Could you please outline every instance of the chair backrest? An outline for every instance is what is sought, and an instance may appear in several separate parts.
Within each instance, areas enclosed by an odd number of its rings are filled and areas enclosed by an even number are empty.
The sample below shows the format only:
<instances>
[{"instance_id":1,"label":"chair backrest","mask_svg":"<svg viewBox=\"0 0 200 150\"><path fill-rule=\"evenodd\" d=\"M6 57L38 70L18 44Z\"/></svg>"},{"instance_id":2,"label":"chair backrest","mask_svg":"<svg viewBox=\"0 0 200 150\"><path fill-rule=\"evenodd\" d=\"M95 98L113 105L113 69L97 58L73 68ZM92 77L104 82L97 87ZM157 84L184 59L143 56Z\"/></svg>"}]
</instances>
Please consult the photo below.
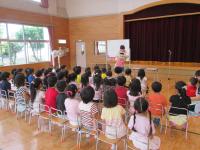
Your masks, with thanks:
<instances>
[{"instance_id":1,"label":"chair backrest","mask_svg":"<svg viewBox=\"0 0 200 150\"><path fill-rule=\"evenodd\" d=\"M25 85L28 89L30 87L30 83L29 82L25 82Z\"/></svg>"},{"instance_id":2,"label":"chair backrest","mask_svg":"<svg viewBox=\"0 0 200 150\"><path fill-rule=\"evenodd\" d=\"M14 100L15 98L15 92L11 90L8 90L8 97L11 101L11 99Z\"/></svg>"},{"instance_id":3,"label":"chair backrest","mask_svg":"<svg viewBox=\"0 0 200 150\"><path fill-rule=\"evenodd\" d=\"M171 115L180 115L180 113L174 113L170 112L170 109L172 109L176 111L180 111L184 112L188 119L188 109L184 108L174 107L170 106L169 109L168 114Z\"/></svg>"},{"instance_id":4,"label":"chair backrest","mask_svg":"<svg viewBox=\"0 0 200 150\"><path fill-rule=\"evenodd\" d=\"M7 99L8 97L7 93L8 95L7 91L3 90L1 90L0 93L2 98L3 98Z\"/></svg>"},{"instance_id":5,"label":"chair backrest","mask_svg":"<svg viewBox=\"0 0 200 150\"><path fill-rule=\"evenodd\" d=\"M129 103L128 99L124 98L118 97L118 104L122 106L127 109L129 108Z\"/></svg>"},{"instance_id":6,"label":"chair backrest","mask_svg":"<svg viewBox=\"0 0 200 150\"><path fill-rule=\"evenodd\" d=\"M63 116L63 112L62 111L52 107L50 109L51 114L53 117L57 117L60 118L60 116ZM59 115L61 115L59 116Z\"/></svg>"},{"instance_id":7,"label":"chair backrest","mask_svg":"<svg viewBox=\"0 0 200 150\"><path fill-rule=\"evenodd\" d=\"M96 125L98 133L98 134L101 133L107 136L108 137L116 139L118 137L117 134L117 127L111 126L112 125L108 125L102 120L98 120L96 121Z\"/></svg>"},{"instance_id":8,"label":"chair backrest","mask_svg":"<svg viewBox=\"0 0 200 150\"><path fill-rule=\"evenodd\" d=\"M50 107L46 105L42 104L39 104L39 112L45 112L50 114Z\"/></svg>"}]
</instances>

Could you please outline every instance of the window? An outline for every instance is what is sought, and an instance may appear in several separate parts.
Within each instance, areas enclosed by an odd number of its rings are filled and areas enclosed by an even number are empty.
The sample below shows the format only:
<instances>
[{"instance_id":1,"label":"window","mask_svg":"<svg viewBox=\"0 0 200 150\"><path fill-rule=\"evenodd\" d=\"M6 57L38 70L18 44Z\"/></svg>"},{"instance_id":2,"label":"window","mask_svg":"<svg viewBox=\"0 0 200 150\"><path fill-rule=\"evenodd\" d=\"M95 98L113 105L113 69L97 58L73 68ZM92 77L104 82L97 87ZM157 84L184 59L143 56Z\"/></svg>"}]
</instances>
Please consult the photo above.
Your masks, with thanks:
<instances>
[{"instance_id":1,"label":"window","mask_svg":"<svg viewBox=\"0 0 200 150\"><path fill-rule=\"evenodd\" d=\"M41 0L31 0L35 2L41 3Z\"/></svg>"},{"instance_id":2,"label":"window","mask_svg":"<svg viewBox=\"0 0 200 150\"><path fill-rule=\"evenodd\" d=\"M12 65L19 64L25 64L39 62L46 61L50 61L50 45L48 28L46 27L17 24L4 23L0 23L0 66Z\"/></svg>"},{"instance_id":3,"label":"window","mask_svg":"<svg viewBox=\"0 0 200 150\"><path fill-rule=\"evenodd\" d=\"M101 54L105 54L106 52L106 41L95 41L95 54L97 55Z\"/></svg>"}]
</instances>

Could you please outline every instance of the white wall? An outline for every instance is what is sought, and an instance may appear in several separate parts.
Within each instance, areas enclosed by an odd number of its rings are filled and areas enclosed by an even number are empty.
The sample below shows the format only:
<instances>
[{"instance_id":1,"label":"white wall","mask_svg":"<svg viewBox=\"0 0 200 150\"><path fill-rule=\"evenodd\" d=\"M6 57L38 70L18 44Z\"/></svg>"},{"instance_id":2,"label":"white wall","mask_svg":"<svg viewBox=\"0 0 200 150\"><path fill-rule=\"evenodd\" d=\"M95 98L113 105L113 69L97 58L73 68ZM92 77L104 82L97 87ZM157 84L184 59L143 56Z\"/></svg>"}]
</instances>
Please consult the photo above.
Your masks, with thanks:
<instances>
[{"instance_id":1,"label":"white wall","mask_svg":"<svg viewBox=\"0 0 200 150\"><path fill-rule=\"evenodd\" d=\"M111 14L115 14L132 10L139 7L153 2L159 1L161 0L66 0L66 9L70 18L80 17L89 16L95 16Z\"/></svg>"}]
</instances>

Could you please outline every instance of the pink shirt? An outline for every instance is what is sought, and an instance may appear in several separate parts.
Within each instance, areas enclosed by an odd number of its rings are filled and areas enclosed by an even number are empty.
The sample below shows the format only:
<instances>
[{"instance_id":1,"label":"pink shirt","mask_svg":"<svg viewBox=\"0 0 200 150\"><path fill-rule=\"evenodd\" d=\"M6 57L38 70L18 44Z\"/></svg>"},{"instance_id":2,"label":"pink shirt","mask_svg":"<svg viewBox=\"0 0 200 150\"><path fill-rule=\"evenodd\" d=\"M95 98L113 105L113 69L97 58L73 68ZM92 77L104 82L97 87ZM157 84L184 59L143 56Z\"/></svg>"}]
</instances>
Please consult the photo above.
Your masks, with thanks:
<instances>
[{"instance_id":1,"label":"pink shirt","mask_svg":"<svg viewBox=\"0 0 200 150\"><path fill-rule=\"evenodd\" d=\"M79 105L80 101L76 99L67 98L65 101L65 106L67 114L68 120L72 122L77 122L77 119L79 115L80 110L79 109Z\"/></svg>"},{"instance_id":2,"label":"pink shirt","mask_svg":"<svg viewBox=\"0 0 200 150\"><path fill-rule=\"evenodd\" d=\"M116 62L115 67L124 67L125 61L123 58L116 58Z\"/></svg>"}]
</instances>

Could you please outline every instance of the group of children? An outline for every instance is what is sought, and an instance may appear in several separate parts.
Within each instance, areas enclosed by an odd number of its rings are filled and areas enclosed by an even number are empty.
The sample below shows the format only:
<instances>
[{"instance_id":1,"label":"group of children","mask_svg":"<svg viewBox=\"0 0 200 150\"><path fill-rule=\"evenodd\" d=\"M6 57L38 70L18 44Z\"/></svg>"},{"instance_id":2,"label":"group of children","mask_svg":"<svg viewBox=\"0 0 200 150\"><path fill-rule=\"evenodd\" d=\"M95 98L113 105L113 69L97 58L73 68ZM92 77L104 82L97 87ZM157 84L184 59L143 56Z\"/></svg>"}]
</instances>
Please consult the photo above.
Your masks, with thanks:
<instances>
[{"instance_id":1,"label":"group of children","mask_svg":"<svg viewBox=\"0 0 200 150\"><path fill-rule=\"evenodd\" d=\"M128 128L132 130L130 138L133 142L134 146L140 149L147 149L148 138L149 140L149 149L159 149L160 145L160 139L154 135L155 133L155 129L154 124L159 126L159 117L152 118L152 116L160 116L164 113L166 113L167 101L165 97L161 94L162 86L160 82L156 81L151 84L152 92L148 93L147 78L146 78L144 69L139 69L137 77L133 78L131 69L127 68L123 73L123 69L119 67L115 67L113 76L112 70L101 69L96 65L92 72L89 67L82 71L80 66L75 66L70 74L68 70L66 70L64 65L54 72L51 68L38 70L34 73L33 69L29 68L25 70L26 76L22 73L22 69L16 69L12 71L13 77L10 84L10 73L6 72L2 72L0 76L0 89L6 91L11 90L11 82L17 87L16 96L17 107L18 111L24 111L29 102L32 106L33 115L39 113L39 104L44 104L56 109L61 110L62 114L58 114L62 117L67 118L72 125L78 125L79 121L79 115L81 118L81 123L89 129L93 129L96 128L95 118L101 118L107 126L106 131L107 138L120 138L126 135L127 131L124 119L127 110L132 114L128 123ZM191 104L191 97L197 96L199 89L195 87L200 78L200 71L196 71L196 77L191 79L189 84L186 86L185 82L180 81L175 84L176 93L170 97L170 108L169 112L175 115L170 115L169 119L172 125L184 125L186 112L183 110L179 110L175 108L184 108L193 111L197 108L195 105L188 106ZM103 102L103 107L101 111L97 105ZM30 87L28 88L25 86L28 81ZM116 127L116 135L114 132Z\"/></svg>"}]
</instances>

